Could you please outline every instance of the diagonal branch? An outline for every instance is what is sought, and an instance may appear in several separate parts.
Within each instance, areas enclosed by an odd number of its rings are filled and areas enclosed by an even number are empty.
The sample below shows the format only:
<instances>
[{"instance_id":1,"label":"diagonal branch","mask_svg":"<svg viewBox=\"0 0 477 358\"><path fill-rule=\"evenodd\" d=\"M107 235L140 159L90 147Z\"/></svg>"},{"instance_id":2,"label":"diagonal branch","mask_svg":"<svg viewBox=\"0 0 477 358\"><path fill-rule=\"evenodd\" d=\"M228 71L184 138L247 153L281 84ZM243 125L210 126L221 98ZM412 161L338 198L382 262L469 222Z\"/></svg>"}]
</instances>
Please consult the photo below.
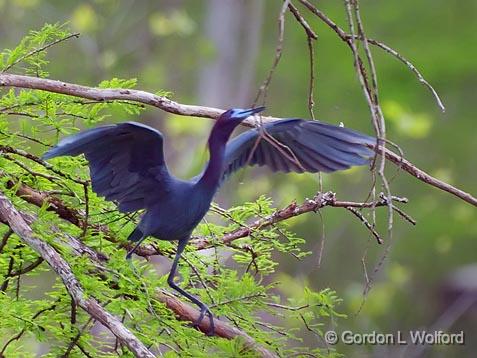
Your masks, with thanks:
<instances>
[{"instance_id":1,"label":"diagonal branch","mask_svg":"<svg viewBox=\"0 0 477 358\"><path fill-rule=\"evenodd\" d=\"M229 324L214 317L215 335L227 339L234 339L239 337L244 341L245 347L258 353L261 357L268 358L276 357L276 355L261 346L250 336L245 332ZM67 240L57 239L58 243L63 245L66 244L77 256L86 255L100 271L92 273L101 276L104 272L108 270L105 266L109 259L107 256L91 248L73 236L63 234ZM162 289L156 289L155 298L166 305L176 315L179 320L185 321L196 322L200 314L198 310ZM27 226L35 221L35 216L24 213L18 213ZM210 320L202 320L198 328L203 332L210 332ZM0 207L0 221L7 221L1 216L2 211ZM52 227L52 232L60 231L58 228ZM114 283L110 283L114 288Z\"/></svg>"},{"instance_id":2,"label":"diagonal branch","mask_svg":"<svg viewBox=\"0 0 477 358\"><path fill-rule=\"evenodd\" d=\"M433 95L438 106L444 113L446 109L439 95L432 85L428 82L417 68L406 58L397 51L389 46L381 42L367 37L367 41L371 44L380 48L386 52L390 54L396 58L408 67L410 71L414 73L420 83L427 87L431 93ZM352 37L349 34L348 37Z\"/></svg>"},{"instance_id":3,"label":"diagonal branch","mask_svg":"<svg viewBox=\"0 0 477 358\"><path fill-rule=\"evenodd\" d=\"M387 200L384 196L380 201L360 203L362 202L342 201L336 200L336 194L332 192L326 192L324 193L318 192L313 199L306 199L302 204L298 205L295 201L282 209L277 210L269 216L255 221L246 227L242 227L224 235L219 241L227 246L238 239L248 236L254 232L271 226L282 221L310 212L315 212L325 207L346 208L344 209L355 208L360 209L388 206ZM207 238L197 238L190 241L197 249L203 249L208 248L213 244ZM392 200L400 202L407 203L407 198L393 197ZM377 238L378 243L382 243L380 237Z\"/></svg>"},{"instance_id":4,"label":"diagonal branch","mask_svg":"<svg viewBox=\"0 0 477 358\"><path fill-rule=\"evenodd\" d=\"M367 38L367 41L371 44L383 50L396 58L403 63L415 74L418 79L418 81L427 87L435 98L437 104L443 113L445 111L445 107L437 92L427 80L423 76L420 72L411 62L401 55L398 51L379 41ZM363 36L348 34L332 20L316 7L307 0L298 0L314 14L324 23L334 31L347 45L351 47L351 40L354 38L362 40Z\"/></svg>"},{"instance_id":5,"label":"diagonal branch","mask_svg":"<svg viewBox=\"0 0 477 358\"><path fill-rule=\"evenodd\" d=\"M10 227L21 239L41 256L53 269L61 278L68 292L74 300L76 304L82 308L95 319L102 323L107 328L138 357L155 357L134 334L128 329L115 317L108 312L93 298L86 296L80 284L77 280L68 264L59 253L54 250L49 244L37 238L31 228L25 221L22 216L4 194L0 190L0 217L3 221L7 222Z\"/></svg>"},{"instance_id":6,"label":"diagonal branch","mask_svg":"<svg viewBox=\"0 0 477 358\"><path fill-rule=\"evenodd\" d=\"M152 93L138 90L126 89L103 89L84 86L53 80L26 76L6 74L0 74L0 87L12 87L36 89L100 101L122 100L138 102L154 106L168 112L180 115L217 119L223 112L223 110L216 108L182 104L173 101L165 97L158 96ZM403 170L425 183L453 194L472 205L477 206L477 198L449 184L443 182L431 176L408 161L406 161L407 165L401 165ZM405 163L399 156L386 149L385 153L386 157L394 163ZM252 118L248 118L244 124L253 128L255 122ZM262 117L263 122L282 119L275 117ZM349 36L337 27L337 33L343 35L346 40ZM330 26L337 25L331 22Z\"/></svg>"},{"instance_id":7,"label":"diagonal branch","mask_svg":"<svg viewBox=\"0 0 477 358\"><path fill-rule=\"evenodd\" d=\"M386 158L405 171L415 177L419 180L430 185L454 195L459 198L474 206L477 206L477 198L470 194L466 192L440 180L434 177L422 170L417 167L409 161L386 148L385 153Z\"/></svg>"}]
</instances>

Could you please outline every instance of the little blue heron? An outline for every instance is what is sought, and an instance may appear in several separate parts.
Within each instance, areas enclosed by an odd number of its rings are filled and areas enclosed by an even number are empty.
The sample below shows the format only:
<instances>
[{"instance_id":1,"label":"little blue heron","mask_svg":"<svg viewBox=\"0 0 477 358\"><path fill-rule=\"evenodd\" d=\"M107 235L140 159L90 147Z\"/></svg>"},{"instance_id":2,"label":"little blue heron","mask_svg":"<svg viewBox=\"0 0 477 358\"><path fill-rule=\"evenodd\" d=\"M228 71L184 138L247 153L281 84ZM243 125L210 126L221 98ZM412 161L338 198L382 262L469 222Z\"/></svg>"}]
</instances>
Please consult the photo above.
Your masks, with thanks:
<instances>
[{"instance_id":1,"label":"little blue heron","mask_svg":"<svg viewBox=\"0 0 477 358\"><path fill-rule=\"evenodd\" d=\"M44 155L45 159L66 155L73 156L84 154L89 163L93 191L107 200L117 202L120 212L129 212L146 209L139 223L127 239L137 244L125 255L128 260L140 243L149 236L168 241L178 240L178 247L167 281L171 287L189 299L200 308L200 314L194 326L198 326L207 313L210 320L210 333L214 334L213 316L208 307L197 298L179 287L174 281L179 259L193 231L208 211L212 200L222 182L238 169L247 165L269 166L273 171L291 172L330 172L346 169L352 166L367 164L374 153L367 145L375 145L376 139L349 129L321 122L298 119L288 119L266 123L262 129L250 129L229 141L232 132L244 119L264 110L264 106L250 109L230 109L223 113L212 128L208 141L210 159L202 173L188 181L179 179L170 174L164 159L162 133L146 125L134 122L128 122L91 129L63 139ZM265 132L269 140L261 139Z\"/></svg>"}]
</instances>

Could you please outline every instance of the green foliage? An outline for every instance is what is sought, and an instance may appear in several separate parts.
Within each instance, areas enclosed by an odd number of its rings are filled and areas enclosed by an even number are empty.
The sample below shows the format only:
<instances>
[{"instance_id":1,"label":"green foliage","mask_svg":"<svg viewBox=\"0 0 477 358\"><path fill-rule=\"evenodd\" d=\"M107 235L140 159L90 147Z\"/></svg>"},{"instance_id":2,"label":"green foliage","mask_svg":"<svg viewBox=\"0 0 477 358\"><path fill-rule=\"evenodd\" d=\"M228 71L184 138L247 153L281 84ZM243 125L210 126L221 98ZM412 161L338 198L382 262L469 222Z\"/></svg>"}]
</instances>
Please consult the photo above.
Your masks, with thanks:
<instances>
[{"instance_id":1,"label":"green foliage","mask_svg":"<svg viewBox=\"0 0 477 358\"><path fill-rule=\"evenodd\" d=\"M53 48L50 57L52 63L47 69L52 78L93 86L102 80L114 77L138 79L138 88L154 92L161 88L174 91L179 102L199 104L215 89L200 85L218 65L231 81L238 80L239 86L225 86L227 94L235 88L251 87L249 94L251 99L271 67L277 42L277 19L282 3L277 1L234 2L233 22L226 17L215 17L205 1L116 1L0 0L1 25L0 48L14 48L23 35L33 28L40 28L44 22L68 21L74 30L81 32L81 39L69 41ZM429 187L388 165L392 191L411 200L403 209L419 222L412 228L396 216L391 251L376 275L374 269L386 245L366 244L367 233L355 219L339 210L324 209L319 216L311 214L294 218L289 229L307 240L303 250L314 252L299 262L290 255L277 253L271 257L280 263L275 273L263 278L263 282L281 281L273 290L285 303L288 297L298 297L306 286L317 290L330 285L345 299L339 311L348 313L349 319L339 321L339 329L367 333L371 330L388 333L420 327L430 327L443 313L449 301L443 300L440 289L449 274L463 265L475 264L477 248L477 211L470 205ZM448 111L440 113L430 93L402 63L375 47L371 48L377 69L380 99L386 118L387 138L400 145L406 158L426 171L475 195L476 171L475 92L477 74L475 41L477 1L379 1L361 0L360 5L366 35L392 47L412 62L439 93ZM369 111L353 66L353 59L348 47L326 26L297 2L293 2L319 37L315 44L315 115L318 119L373 133ZM267 105L270 115L308 118L309 58L304 30L287 11L282 56L271 83ZM173 172L185 177L197 174L206 157L205 143L211 121L142 110L141 120L158 126L167 134L166 145L169 166ZM253 169L234 176L217 198L226 207L249 200L262 192L274 198L275 206L282 207L292 200L312 196L319 187L314 175L273 175ZM370 187L369 174L365 169L321 176L324 190L334 190L341 199L364 200ZM31 136L48 143L55 142L56 129L33 125L28 117L9 116L0 122L1 130ZM316 6L343 28L348 29L343 1L315 1ZM222 26L236 30L217 35L234 36L241 41L226 42L226 49L243 57L237 61L227 61L210 32ZM477 343L467 338L465 346L440 346L428 355L475 356ZM375 352L376 346L337 345L337 350L349 356L368 356ZM47 147L17 137L0 136L0 144L9 141L40 155ZM176 12L189 16L194 25L192 33L181 31L181 26L171 23ZM475 319L465 313L456 324L466 331L466 337L475 336ZM109 107L101 113L110 121L135 119L122 110ZM364 265L374 282L360 313L356 313L363 303ZM301 335L305 347L321 346L323 341L307 330ZM393 280L394 263L407 270L408 278L404 284ZM99 250L107 243L101 234L87 243ZM326 234L321 264L317 264L322 228ZM85 162L78 158L56 166L80 167ZM24 338L22 351L37 346ZM90 222L101 223L105 215L90 216ZM48 279L43 279L38 291L50 288ZM243 96L225 98L233 106ZM24 63L10 69L23 74ZM302 321L293 321L286 326L302 327ZM17 167L24 180L35 181ZM88 124L78 118L77 124L82 128ZM161 248L172 249L173 245L160 243ZM84 208L79 195L75 205ZM109 225L117 231L122 228L114 223ZM121 217L116 211L109 221ZM378 211L377 220L386 215ZM238 24L242 15L249 17ZM133 229L129 223L124 232ZM45 115L38 106L38 115ZM76 349L71 356L81 354ZM113 211L114 205L104 206Z\"/></svg>"},{"instance_id":2,"label":"green foliage","mask_svg":"<svg viewBox=\"0 0 477 358\"><path fill-rule=\"evenodd\" d=\"M6 49L0 53L0 67L2 71L10 68L19 63L22 63L23 69L27 74L31 74L40 77L45 77L49 75L43 68L49 63L46 59L46 51L42 51L41 49L50 43L60 40L70 35L70 32L65 29L64 25L54 24L48 24L38 31L30 31L30 33L22 39L18 46L11 50L10 49Z\"/></svg>"},{"instance_id":3,"label":"green foliage","mask_svg":"<svg viewBox=\"0 0 477 358\"><path fill-rule=\"evenodd\" d=\"M68 96L32 90L9 90L3 92L0 101L0 185L18 209L32 216L35 235L53 246L67 260L88 296L94 297L110 312L123 319L126 325L148 346L167 357L180 356L203 357L217 356L230 357L253 357L257 354L244 349L244 343L241 339L229 340L206 336L180 321L157 298L157 289L169 290L165 275L158 275L153 265L141 259L133 259L136 271L127 264L119 244L125 240L137 221L139 213L127 215L117 212L114 204L97 197L90 188L87 163L83 157L56 158L47 164L37 158L63 136L102 122L112 114L135 119L143 110L143 106L124 101L106 102L88 101ZM271 215L275 210L269 197L261 196L257 200L225 210L215 205L205 222L198 227L194 235L205 237L213 243L213 250L200 251L188 246L180 267L181 285L207 303L216 315L231 322L247 333L259 344L284 356L311 354L318 356L335 356L335 351L322 349L309 350L300 346L303 331L311 330L320 338L323 334L323 327L344 316L339 313L340 300L332 290L313 291L307 287L299 298L282 297L276 289L278 283L271 276L277 269L276 253L290 255L298 261L310 253L303 249L304 240L291 231L285 222L258 230L248 237L235 241L231 247L222 245L220 239L223 234L248 225L253 221ZM108 337L94 336L90 330L93 323L88 315L79 309L73 314L70 297L61 282L44 262L21 275L14 274L26 268L38 259L36 254L2 224L0 232L5 244L0 251L0 271L4 280L0 300L0 350L13 337L4 352L6 356L34 356L31 342L48 344L47 358L62 355L73 340L80 336L72 351L73 356L81 356L85 352L94 357L131 356L125 347L118 346ZM45 50L34 56L26 56L30 51L69 34L59 25L46 25L42 30L30 33L15 50L3 52L2 61L4 69L14 63L23 65L27 73L34 70L44 77ZM67 207L77 209L77 215L89 225L85 227L60 219L47 203L40 207L29 204L15 193L24 184L48 196L59 198ZM69 237L80 238L82 242L109 257L103 269L85 256L77 256L68 245ZM134 88L137 80L113 79L99 83L100 88ZM154 244L169 257L174 254L174 243L158 241ZM98 226L106 227L111 240L96 230ZM272 322L266 317L276 317Z\"/></svg>"},{"instance_id":4,"label":"green foliage","mask_svg":"<svg viewBox=\"0 0 477 358\"><path fill-rule=\"evenodd\" d=\"M247 237L241 240L241 248L246 247L248 250L238 249L233 257L236 262L243 265L247 265L247 269L262 274L270 274L275 272L275 268L278 263L271 257L274 252L280 252L289 254L299 260L311 253L303 251L301 247L304 243L304 239L298 237L287 229L288 224L284 221L266 230L258 230ZM202 235L206 235L215 238L219 238L227 232L246 226L251 220L266 217L272 214L275 210L272 206L272 200L262 195L255 202L247 202L243 204L226 210L220 209L220 214L232 223L226 227L220 226L215 226L209 223L199 225L198 229Z\"/></svg>"}]
</instances>

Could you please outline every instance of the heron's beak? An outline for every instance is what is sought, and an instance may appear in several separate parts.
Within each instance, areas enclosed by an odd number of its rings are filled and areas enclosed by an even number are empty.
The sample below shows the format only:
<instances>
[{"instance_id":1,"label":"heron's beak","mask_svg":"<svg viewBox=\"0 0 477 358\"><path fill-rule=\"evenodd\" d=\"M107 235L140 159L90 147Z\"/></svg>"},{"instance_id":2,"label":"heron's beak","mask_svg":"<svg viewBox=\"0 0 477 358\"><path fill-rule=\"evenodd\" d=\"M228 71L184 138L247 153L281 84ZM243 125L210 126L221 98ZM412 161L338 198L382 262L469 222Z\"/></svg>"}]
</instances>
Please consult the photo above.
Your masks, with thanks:
<instances>
[{"instance_id":1,"label":"heron's beak","mask_svg":"<svg viewBox=\"0 0 477 358\"><path fill-rule=\"evenodd\" d=\"M244 118L249 117L247 116L253 115L257 113L262 112L267 107L262 106L260 107L254 108L245 110L240 113L240 116Z\"/></svg>"}]
</instances>

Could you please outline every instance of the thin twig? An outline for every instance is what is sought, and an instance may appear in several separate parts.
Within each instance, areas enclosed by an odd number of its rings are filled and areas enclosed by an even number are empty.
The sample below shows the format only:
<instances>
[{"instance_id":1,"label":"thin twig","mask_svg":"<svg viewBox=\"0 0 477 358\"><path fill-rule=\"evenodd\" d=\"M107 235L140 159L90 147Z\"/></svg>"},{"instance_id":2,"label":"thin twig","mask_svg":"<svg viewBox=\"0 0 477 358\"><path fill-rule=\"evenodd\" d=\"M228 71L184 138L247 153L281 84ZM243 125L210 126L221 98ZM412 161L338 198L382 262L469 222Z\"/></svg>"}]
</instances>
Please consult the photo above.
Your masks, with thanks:
<instances>
[{"instance_id":1,"label":"thin twig","mask_svg":"<svg viewBox=\"0 0 477 358\"><path fill-rule=\"evenodd\" d=\"M315 68L314 51L314 41L318 39L318 37L314 31L311 28L307 21L303 17L297 8L290 2L288 5L290 11L303 28L307 37L307 42L309 54L309 59L310 73L309 80L308 103L308 108L312 119L315 119L314 112L314 104L315 106L314 97L314 91L315 73L314 66Z\"/></svg>"},{"instance_id":2,"label":"thin twig","mask_svg":"<svg viewBox=\"0 0 477 358\"><path fill-rule=\"evenodd\" d=\"M314 89L315 75L315 71L314 66L315 68L314 46L313 39L309 36L307 36L307 41L309 53L309 61L310 71L309 80L308 103L308 108L310 115L313 120L315 119L314 110L315 103L314 98Z\"/></svg>"},{"instance_id":3,"label":"thin twig","mask_svg":"<svg viewBox=\"0 0 477 358\"><path fill-rule=\"evenodd\" d=\"M389 46L381 42L374 39L368 38L368 42L387 52L395 57L409 68L416 76L419 82L429 89L429 90L434 97L438 106L444 113L446 109L440 97L437 92L433 87L424 77L418 69L407 59L403 56L397 51Z\"/></svg>"},{"instance_id":4,"label":"thin twig","mask_svg":"<svg viewBox=\"0 0 477 358\"><path fill-rule=\"evenodd\" d=\"M299 11L294 5L291 1L288 5L288 7L290 11L303 28L307 34L307 36L317 41L318 37L318 36L313 30L308 23L304 18Z\"/></svg>"},{"instance_id":5,"label":"thin twig","mask_svg":"<svg viewBox=\"0 0 477 358\"><path fill-rule=\"evenodd\" d=\"M33 50L22 56L21 56L15 61L11 64L4 68L1 72L1 73L5 73L6 72L14 66L27 58L32 56L49 48L50 47L74 37L79 39L80 33L74 33L68 35L64 37L51 42Z\"/></svg>"},{"instance_id":6,"label":"thin twig","mask_svg":"<svg viewBox=\"0 0 477 358\"><path fill-rule=\"evenodd\" d=\"M368 221L359 211L352 207L347 207L346 209L355 215L366 227L373 235L376 239L379 244L380 244L384 243L380 235Z\"/></svg>"},{"instance_id":7,"label":"thin twig","mask_svg":"<svg viewBox=\"0 0 477 358\"><path fill-rule=\"evenodd\" d=\"M431 92L435 98L438 106L444 113L445 107L438 94L436 90L429 83L423 76L419 70L408 60L404 57L397 51L384 43L376 40L368 38L368 42L382 49L395 57L402 62L417 76L418 80L428 88ZM353 35L348 34L322 12L309 2L306 0L298 0L306 7L319 18L328 26L344 41L349 45L350 39Z\"/></svg>"},{"instance_id":8,"label":"thin twig","mask_svg":"<svg viewBox=\"0 0 477 358\"><path fill-rule=\"evenodd\" d=\"M300 306L288 306L270 302L266 303L266 305L271 307L278 308L286 310L294 311L298 311L309 307L311 306L308 304Z\"/></svg>"},{"instance_id":9,"label":"thin twig","mask_svg":"<svg viewBox=\"0 0 477 358\"><path fill-rule=\"evenodd\" d=\"M253 298L264 297L265 297L265 294L260 292L258 293L257 293L232 299L227 300L212 304L209 306L212 308L219 306L226 305L233 303L239 302L246 301Z\"/></svg>"},{"instance_id":10,"label":"thin twig","mask_svg":"<svg viewBox=\"0 0 477 358\"><path fill-rule=\"evenodd\" d=\"M254 107L259 100L263 94L263 99L262 103L265 104L269 85L273 76L274 72L278 65L280 61L283 49L284 32L285 22L285 14L290 0L285 0L282 6L278 19L278 29L279 27L278 42L275 51L275 55L272 66L269 71L268 75L260 87L253 102Z\"/></svg>"}]
</instances>

